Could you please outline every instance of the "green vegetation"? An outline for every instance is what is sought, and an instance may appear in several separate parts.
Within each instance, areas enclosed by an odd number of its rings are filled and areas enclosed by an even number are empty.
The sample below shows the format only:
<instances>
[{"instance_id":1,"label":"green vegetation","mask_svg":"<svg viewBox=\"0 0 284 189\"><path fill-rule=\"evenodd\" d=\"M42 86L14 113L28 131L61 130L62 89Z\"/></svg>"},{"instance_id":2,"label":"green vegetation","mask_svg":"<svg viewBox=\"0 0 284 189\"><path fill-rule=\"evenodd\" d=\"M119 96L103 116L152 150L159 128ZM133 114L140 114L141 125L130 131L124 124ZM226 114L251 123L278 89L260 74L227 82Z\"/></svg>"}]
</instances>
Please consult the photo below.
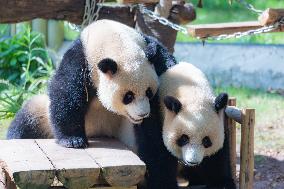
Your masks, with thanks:
<instances>
[{"instance_id":1,"label":"green vegetation","mask_svg":"<svg viewBox=\"0 0 284 189\"><path fill-rule=\"evenodd\" d=\"M193 24L218 23L227 22L250 21L257 20L258 15L248 10L234 0L232 0L232 5L228 4L228 0L203 0L203 8L196 8L197 14L197 19L193 22L189 24ZM252 36L245 37L237 39L223 40L217 42L228 43L242 43L277 44L284 44L284 33L271 33L269 34L264 34ZM264 10L267 8L284 8L284 0L260 0L256 1L252 0L245 0L255 6L257 9ZM180 32L178 34L177 41L182 42L194 42L201 41L188 36ZM189 0L195 5L197 5L198 0ZM211 42L216 42L215 40Z\"/></svg>"},{"instance_id":2,"label":"green vegetation","mask_svg":"<svg viewBox=\"0 0 284 189\"><path fill-rule=\"evenodd\" d=\"M31 32L29 27L25 29L12 37L4 37L0 38L0 111L0 119L5 119L13 116L19 109L27 98L44 90L49 77L53 70L53 65L46 51L43 37L40 33Z\"/></svg>"}]
</instances>

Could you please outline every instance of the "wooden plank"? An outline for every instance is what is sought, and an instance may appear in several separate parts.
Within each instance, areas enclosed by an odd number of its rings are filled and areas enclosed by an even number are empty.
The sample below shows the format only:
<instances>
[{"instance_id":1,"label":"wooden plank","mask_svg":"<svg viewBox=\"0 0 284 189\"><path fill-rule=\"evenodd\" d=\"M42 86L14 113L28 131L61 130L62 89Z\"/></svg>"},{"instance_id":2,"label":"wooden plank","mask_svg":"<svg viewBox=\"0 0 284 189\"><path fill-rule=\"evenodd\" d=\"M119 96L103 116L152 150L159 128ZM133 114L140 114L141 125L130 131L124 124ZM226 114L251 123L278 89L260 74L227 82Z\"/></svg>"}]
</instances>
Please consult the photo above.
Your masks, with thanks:
<instances>
[{"instance_id":1,"label":"wooden plank","mask_svg":"<svg viewBox=\"0 0 284 189\"><path fill-rule=\"evenodd\" d=\"M260 23L262 26L274 24L274 23L282 18L284 18L284 9L275 9L269 8L267 9L260 15L258 19Z\"/></svg>"},{"instance_id":2,"label":"wooden plank","mask_svg":"<svg viewBox=\"0 0 284 189\"><path fill-rule=\"evenodd\" d=\"M241 135L241 139L240 170L240 189L252 189L253 187L253 182L254 172L253 174L254 168L254 135L255 115L255 110L253 109L244 109L242 112L242 118Z\"/></svg>"},{"instance_id":3,"label":"wooden plank","mask_svg":"<svg viewBox=\"0 0 284 189\"><path fill-rule=\"evenodd\" d=\"M258 21L250 21L246 22L237 22L227 23L209 24L193 25L189 25L187 26L189 34L193 36L193 37L197 37L204 38L212 36L217 36L223 34L232 34L238 32L243 32L245 31L257 29L263 27ZM283 26L279 29L277 29L272 32L278 32L283 30L284 28L284 26Z\"/></svg>"},{"instance_id":4,"label":"wooden plank","mask_svg":"<svg viewBox=\"0 0 284 189\"><path fill-rule=\"evenodd\" d=\"M225 112L228 117L241 124L242 120L242 113L240 109L235 107L236 106L229 106L231 105L227 106L225 109Z\"/></svg>"},{"instance_id":5,"label":"wooden plank","mask_svg":"<svg viewBox=\"0 0 284 189\"><path fill-rule=\"evenodd\" d=\"M230 156L230 162L231 176L235 182L236 184L236 157L237 159L236 150L236 123L233 119L229 118L227 119L228 133L229 144ZM228 105L234 107L236 106L236 98L230 98L228 102Z\"/></svg>"},{"instance_id":6,"label":"wooden plank","mask_svg":"<svg viewBox=\"0 0 284 189\"><path fill-rule=\"evenodd\" d=\"M51 185L55 176L54 168L50 162L43 153L35 142L34 140L0 140L1 151L0 155L0 159L6 163L6 170L15 183L22 189L39 188L46 188Z\"/></svg>"},{"instance_id":7,"label":"wooden plank","mask_svg":"<svg viewBox=\"0 0 284 189\"><path fill-rule=\"evenodd\" d=\"M70 189L83 189L88 188L99 182L98 181L100 172L100 168L96 162L92 159L84 149L66 148L56 144L54 140L38 140L37 138L36 142L51 161L53 165L57 171L57 177L60 182L66 187Z\"/></svg>"},{"instance_id":8,"label":"wooden plank","mask_svg":"<svg viewBox=\"0 0 284 189\"><path fill-rule=\"evenodd\" d=\"M92 189L137 189L137 186L133 186L129 187L99 187L89 188Z\"/></svg>"},{"instance_id":9,"label":"wooden plank","mask_svg":"<svg viewBox=\"0 0 284 189\"><path fill-rule=\"evenodd\" d=\"M146 169L145 165L134 153L130 151L123 145L119 142L115 140L111 139L103 139L95 140L89 141L90 146L84 150L98 163L102 170L102 176L106 181L106 182L112 186L120 186L127 187L135 185L144 178L145 173Z\"/></svg>"}]
</instances>

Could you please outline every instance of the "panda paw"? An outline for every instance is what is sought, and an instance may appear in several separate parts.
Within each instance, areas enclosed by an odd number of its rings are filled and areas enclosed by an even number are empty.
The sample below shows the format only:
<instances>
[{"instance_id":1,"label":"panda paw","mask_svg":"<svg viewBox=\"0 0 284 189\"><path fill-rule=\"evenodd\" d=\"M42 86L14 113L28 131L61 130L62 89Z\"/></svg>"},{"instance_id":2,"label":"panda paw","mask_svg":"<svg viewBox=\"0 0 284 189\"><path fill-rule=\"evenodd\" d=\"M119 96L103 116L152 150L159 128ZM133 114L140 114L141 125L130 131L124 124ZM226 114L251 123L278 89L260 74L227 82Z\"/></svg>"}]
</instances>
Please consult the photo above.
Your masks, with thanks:
<instances>
[{"instance_id":1,"label":"panda paw","mask_svg":"<svg viewBox=\"0 0 284 189\"><path fill-rule=\"evenodd\" d=\"M68 138L59 139L58 138L57 143L60 145L64 147L71 148L84 148L88 147L88 140L86 138L78 137L70 137Z\"/></svg>"}]
</instances>

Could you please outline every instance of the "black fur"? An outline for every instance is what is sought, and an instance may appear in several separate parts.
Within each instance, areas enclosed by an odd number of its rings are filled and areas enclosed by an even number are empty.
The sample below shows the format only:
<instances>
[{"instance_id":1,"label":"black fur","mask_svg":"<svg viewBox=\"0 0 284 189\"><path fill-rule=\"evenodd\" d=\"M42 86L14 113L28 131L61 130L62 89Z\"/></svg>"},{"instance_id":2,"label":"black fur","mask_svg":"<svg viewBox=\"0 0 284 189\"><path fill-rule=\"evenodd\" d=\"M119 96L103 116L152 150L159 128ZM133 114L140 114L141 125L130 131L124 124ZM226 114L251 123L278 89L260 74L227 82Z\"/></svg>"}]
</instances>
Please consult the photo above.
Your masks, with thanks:
<instances>
[{"instance_id":1,"label":"black fur","mask_svg":"<svg viewBox=\"0 0 284 189\"><path fill-rule=\"evenodd\" d=\"M214 105L215 105L215 109L217 113L227 105L228 99L228 94L224 93L219 94L217 97L216 97Z\"/></svg>"},{"instance_id":2,"label":"black fur","mask_svg":"<svg viewBox=\"0 0 284 189\"><path fill-rule=\"evenodd\" d=\"M29 110L26 104L23 108L18 111L8 130L6 137L8 139L22 139L41 138L46 138L49 136L46 136L45 132L41 130L39 119L29 112Z\"/></svg>"},{"instance_id":3,"label":"black fur","mask_svg":"<svg viewBox=\"0 0 284 189\"><path fill-rule=\"evenodd\" d=\"M113 75L117 72L117 63L113 60L109 58L108 58L101 60L98 64L98 68L104 73L111 72L112 76Z\"/></svg>"},{"instance_id":4,"label":"black fur","mask_svg":"<svg viewBox=\"0 0 284 189\"><path fill-rule=\"evenodd\" d=\"M151 63L155 65L154 66L158 76L159 76L163 73L170 67L176 64L177 64L176 60L161 43L156 39L154 37L143 35L144 38L147 44L145 51L146 56Z\"/></svg>"},{"instance_id":5,"label":"black fur","mask_svg":"<svg viewBox=\"0 0 284 189\"><path fill-rule=\"evenodd\" d=\"M75 41L73 46L66 52L60 65L52 79L49 86L50 108L50 113L51 123L57 141L61 146L79 148L86 147L88 144L84 126L85 122L85 115L87 111L88 104L94 96L88 94L89 99L87 102L87 92L95 90L92 86L92 82L91 82L83 48L81 41L79 39Z\"/></svg>"},{"instance_id":6,"label":"black fur","mask_svg":"<svg viewBox=\"0 0 284 189\"><path fill-rule=\"evenodd\" d=\"M160 110L159 106L158 95L155 95L151 101L151 110L150 117L144 119L143 124L135 126L135 131L138 148L138 154L140 158L144 161L147 167L147 172L146 176L147 186L148 189L178 189L176 178L177 164L176 158L171 155L164 145L162 137L162 121L160 115Z\"/></svg>"},{"instance_id":7,"label":"black fur","mask_svg":"<svg viewBox=\"0 0 284 189\"><path fill-rule=\"evenodd\" d=\"M179 100L174 97L170 96L166 96L164 99L164 103L168 110L169 110L176 113L177 114L178 114L182 107L182 105Z\"/></svg>"}]
</instances>

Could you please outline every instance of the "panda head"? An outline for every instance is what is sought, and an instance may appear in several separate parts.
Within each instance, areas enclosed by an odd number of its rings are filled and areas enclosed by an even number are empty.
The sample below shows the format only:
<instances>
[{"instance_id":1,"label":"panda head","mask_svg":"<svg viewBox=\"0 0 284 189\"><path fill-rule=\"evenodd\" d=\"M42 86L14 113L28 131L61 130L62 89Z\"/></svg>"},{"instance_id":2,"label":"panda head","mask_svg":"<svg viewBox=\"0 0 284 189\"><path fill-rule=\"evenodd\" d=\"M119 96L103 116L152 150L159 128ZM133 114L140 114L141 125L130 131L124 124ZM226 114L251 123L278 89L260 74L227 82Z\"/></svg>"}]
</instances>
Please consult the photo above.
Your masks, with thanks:
<instances>
[{"instance_id":1,"label":"panda head","mask_svg":"<svg viewBox=\"0 0 284 189\"><path fill-rule=\"evenodd\" d=\"M85 54L91 74L91 79L96 87L98 99L104 107L110 111L128 118L132 123L137 124L141 123L145 117L148 117L150 113L150 104L149 100L156 94L159 83L158 82L158 77L153 65L146 55L147 44L143 36L132 28L117 22L108 20L100 20L86 27L81 34L81 40L84 47Z\"/></svg>"},{"instance_id":2,"label":"panda head","mask_svg":"<svg viewBox=\"0 0 284 189\"><path fill-rule=\"evenodd\" d=\"M224 139L223 110L227 103L228 95L224 93L222 93L212 101L205 102L205 107L199 107L197 112L190 112L186 107L191 105L185 103L184 99L180 100L172 96L165 96L163 102L166 109L163 130L163 139L167 149L183 163L189 166L194 166L200 164L204 157L212 155L222 148Z\"/></svg>"}]
</instances>

